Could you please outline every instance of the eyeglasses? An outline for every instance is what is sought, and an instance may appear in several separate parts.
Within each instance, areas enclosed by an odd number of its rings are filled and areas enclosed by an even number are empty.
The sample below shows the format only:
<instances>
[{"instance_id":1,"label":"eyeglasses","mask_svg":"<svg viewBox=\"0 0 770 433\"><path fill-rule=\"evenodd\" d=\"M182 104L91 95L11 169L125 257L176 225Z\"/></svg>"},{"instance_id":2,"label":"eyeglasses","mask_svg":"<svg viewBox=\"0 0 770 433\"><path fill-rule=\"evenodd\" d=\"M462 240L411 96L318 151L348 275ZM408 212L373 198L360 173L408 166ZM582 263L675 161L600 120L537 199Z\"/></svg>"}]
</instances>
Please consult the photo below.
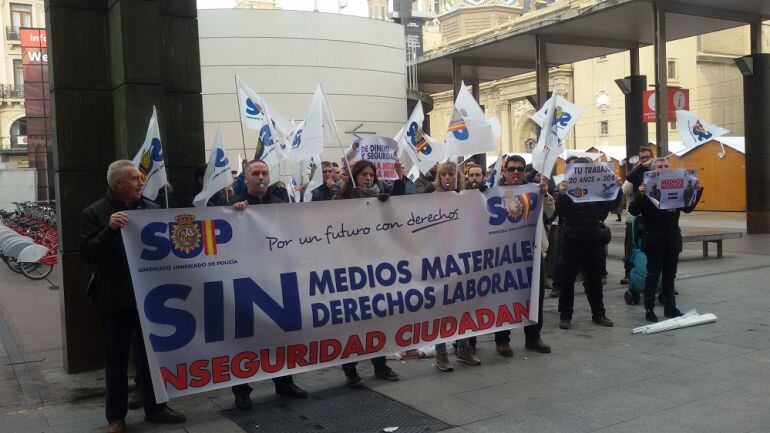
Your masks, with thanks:
<instances>
[{"instance_id":1,"label":"eyeglasses","mask_svg":"<svg viewBox=\"0 0 770 433\"><path fill-rule=\"evenodd\" d=\"M523 172L525 171L525 167L515 166L517 167L508 167L506 168L507 172L511 173L512 172Z\"/></svg>"}]
</instances>

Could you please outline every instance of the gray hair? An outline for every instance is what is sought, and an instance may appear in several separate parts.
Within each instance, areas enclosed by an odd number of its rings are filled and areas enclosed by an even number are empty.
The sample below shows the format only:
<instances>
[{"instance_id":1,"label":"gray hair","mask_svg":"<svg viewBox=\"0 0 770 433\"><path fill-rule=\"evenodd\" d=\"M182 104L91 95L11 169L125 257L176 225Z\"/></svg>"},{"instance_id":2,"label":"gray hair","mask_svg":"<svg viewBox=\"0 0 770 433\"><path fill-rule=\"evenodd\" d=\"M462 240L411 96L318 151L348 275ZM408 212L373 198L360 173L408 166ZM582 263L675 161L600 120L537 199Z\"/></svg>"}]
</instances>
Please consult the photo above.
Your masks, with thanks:
<instances>
[{"instance_id":1,"label":"gray hair","mask_svg":"<svg viewBox=\"0 0 770 433\"><path fill-rule=\"evenodd\" d=\"M130 160L117 160L108 165L107 176L107 181L110 188L114 188L116 181L120 179L122 169L127 166L134 166L134 163Z\"/></svg>"},{"instance_id":2,"label":"gray hair","mask_svg":"<svg viewBox=\"0 0 770 433\"><path fill-rule=\"evenodd\" d=\"M657 165L658 162L665 162L667 165L669 162L668 157L658 157L654 159L653 165Z\"/></svg>"}]
</instances>

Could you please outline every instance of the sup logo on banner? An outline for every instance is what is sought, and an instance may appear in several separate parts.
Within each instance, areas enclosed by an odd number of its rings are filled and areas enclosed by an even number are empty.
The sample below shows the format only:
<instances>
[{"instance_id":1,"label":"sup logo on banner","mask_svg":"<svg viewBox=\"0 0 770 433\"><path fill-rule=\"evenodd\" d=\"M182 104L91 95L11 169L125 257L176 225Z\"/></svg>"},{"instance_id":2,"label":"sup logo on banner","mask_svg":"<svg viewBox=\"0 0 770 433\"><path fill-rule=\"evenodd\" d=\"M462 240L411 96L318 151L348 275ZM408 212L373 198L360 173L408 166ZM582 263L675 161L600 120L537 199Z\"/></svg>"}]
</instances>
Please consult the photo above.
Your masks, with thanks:
<instances>
[{"instance_id":1,"label":"sup logo on banner","mask_svg":"<svg viewBox=\"0 0 770 433\"><path fill-rule=\"evenodd\" d=\"M142 249L141 258L145 260L160 260L172 253L177 257L187 259L196 257L202 253L208 256L217 255L217 246L227 243L232 239L233 231L229 223L223 220L196 220L193 215L184 214L176 216L174 222L167 223L161 222L153 222L146 225L141 232L141 240L147 248Z\"/></svg>"},{"instance_id":2,"label":"sup logo on banner","mask_svg":"<svg viewBox=\"0 0 770 433\"><path fill-rule=\"evenodd\" d=\"M508 221L511 223L517 223L522 220L529 218L531 210L536 208L538 203L538 194L533 193L521 194L517 195L510 191L506 191L504 196L492 196L487 199L487 210L490 215L489 220L489 225L500 225Z\"/></svg>"}]
</instances>

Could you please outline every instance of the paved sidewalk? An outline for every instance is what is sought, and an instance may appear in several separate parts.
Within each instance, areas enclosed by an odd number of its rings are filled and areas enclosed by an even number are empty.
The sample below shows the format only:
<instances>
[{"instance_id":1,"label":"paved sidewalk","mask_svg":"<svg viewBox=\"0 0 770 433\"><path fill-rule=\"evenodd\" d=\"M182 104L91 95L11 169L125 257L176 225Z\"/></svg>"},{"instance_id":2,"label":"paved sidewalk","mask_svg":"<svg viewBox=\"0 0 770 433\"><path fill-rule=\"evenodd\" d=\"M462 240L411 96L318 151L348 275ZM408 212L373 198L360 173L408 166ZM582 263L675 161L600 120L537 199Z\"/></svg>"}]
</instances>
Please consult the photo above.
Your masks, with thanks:
<instances>
[{"instance_id":1,"label":"paved sidewalk","mask_svg":"<svg viewBox=\"0 0 770 433\"><path fill-rule=\"evenodd\" d=\"M715 313L720 320L713 324L648 336L629 335L631 328L644 324L641 306L628 306L623 302L621 243L612 242L608 264L610 275L604 292L609 317L615 321L615 328L601 328L591 324L589 309L581 290L576 290L576 310L572 330L559 331L555 300L546 298L543 337L555 350L545 355L524 351L522 331L513 331L514 359L497 357L491 337L479 339L480 368L456 364L454 373L440 373L429 359L390 362L403 379L396 383L374 380L369 362L358 366L367 387L454 426L445 432L770 432L770 295L770 256L732 253L726 240L724 259L703 259L697 249L683 252L677 284L680 307ZM48 281L32 282L1 267L0 280L0 432L77 432L104 431L103 372L69 375L62 371L58 291ZM188 422L178 426L151 425L143 422L141 410L130 412L128 423L133 432L243 432L222 413L232 408L232 396L229 389L173 400L171 405L187 414ZM331 368L296 376L296 380L312 393L343 385L344 377L339 369ZM255 383L255 403L274 400L272 382ZM695 215L695 223L712 220Z\"/></svg>"}]
</instances>

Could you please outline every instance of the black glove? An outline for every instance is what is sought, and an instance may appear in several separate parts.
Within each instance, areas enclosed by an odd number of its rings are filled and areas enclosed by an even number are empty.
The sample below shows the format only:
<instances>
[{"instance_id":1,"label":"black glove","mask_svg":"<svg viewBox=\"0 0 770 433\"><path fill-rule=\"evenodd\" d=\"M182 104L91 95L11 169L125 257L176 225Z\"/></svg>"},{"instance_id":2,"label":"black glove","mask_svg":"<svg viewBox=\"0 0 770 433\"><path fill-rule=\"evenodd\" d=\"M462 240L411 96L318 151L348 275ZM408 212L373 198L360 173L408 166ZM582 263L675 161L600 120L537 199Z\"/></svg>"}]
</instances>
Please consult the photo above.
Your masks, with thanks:
<instances>
[{"instance_id":1,"label":"black glove","mask_svg":"<svg viewBox=\"0 0 770 433\"><path fill-rule=\"evenodd\" d=\"M390 194L386 193L381 193L376 197L382 202L384 202L388 200L390 196Z\"/></svg>"},{"instance_id":2,"label":"black glove","mask_svg":"<svg viewBox=\"0 0 770 433\"><path fill-rule=\"evenodd\" d=\"M486 191L488 187L487 186L485 182L481 184L478 189L479 189L479 191L483 193L484 192Z\"/></svg>"}]
</instances>

